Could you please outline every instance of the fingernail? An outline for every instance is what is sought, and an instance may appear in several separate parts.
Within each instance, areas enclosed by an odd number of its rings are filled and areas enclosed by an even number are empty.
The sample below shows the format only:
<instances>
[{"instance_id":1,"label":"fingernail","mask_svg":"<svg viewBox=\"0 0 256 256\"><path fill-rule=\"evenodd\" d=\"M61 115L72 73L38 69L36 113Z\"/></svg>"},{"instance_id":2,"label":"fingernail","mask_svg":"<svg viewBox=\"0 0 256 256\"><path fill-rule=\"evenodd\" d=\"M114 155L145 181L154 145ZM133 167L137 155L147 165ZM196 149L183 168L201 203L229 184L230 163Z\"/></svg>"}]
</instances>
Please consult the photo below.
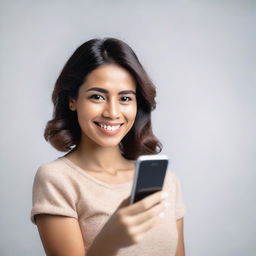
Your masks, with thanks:
<instances>
[{"instance_id":1,"label":"fingernail","mask_svg":"<svg viewBox=\"0 0 256 256\"><path fill-rule=\"evenodd\" d=\"M168 197L170 195L166 192L163 192L161 196L162 199L164 199Z\"/></svg>"},{"instance_id":2,"label":"fingernail","mask_svg":"<svg viewBox=\"0 0 256 256\"><path fill-rule=\"evenodd\" d=\"M164 201L164 205L165 207L169 207L170 205L170 203L166 201Z\"/></svg>"},{"instance_id":3,"label":"fingernail","mask_svg":"<svg viewBox=\"0 0 256 256\"><path fill-rule=\"evenodd\" d=\"M165 214L166 213L162 212L159 214L160 218L163 218Z\"/></svg>"}]
</instances>

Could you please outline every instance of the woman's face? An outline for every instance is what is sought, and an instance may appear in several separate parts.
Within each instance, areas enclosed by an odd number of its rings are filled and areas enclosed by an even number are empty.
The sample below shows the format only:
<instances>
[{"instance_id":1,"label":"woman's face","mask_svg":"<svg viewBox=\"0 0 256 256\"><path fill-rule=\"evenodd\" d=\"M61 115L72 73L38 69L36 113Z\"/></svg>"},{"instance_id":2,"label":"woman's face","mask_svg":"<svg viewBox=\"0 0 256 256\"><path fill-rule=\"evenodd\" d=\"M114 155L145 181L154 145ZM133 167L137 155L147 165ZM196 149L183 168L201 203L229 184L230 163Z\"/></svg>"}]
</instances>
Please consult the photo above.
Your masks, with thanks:
<instances>
[{"instance_id":1,"label":"woman's face","mask_svg":"<svg viewBox=\"0 0 256 256\"><path fill-rule=\"evenodd\" d=\"M102 65L87 75L84 83L80 86L77 99L70 100L70 108L77 111L78 120L82 133L82 142L92 141L100 146L109 147L118 145L134 124L137 110L136 93L136 85L135 81L129 72L125 69L119 66L112 64Z\"/></svg>"}]
</instances>

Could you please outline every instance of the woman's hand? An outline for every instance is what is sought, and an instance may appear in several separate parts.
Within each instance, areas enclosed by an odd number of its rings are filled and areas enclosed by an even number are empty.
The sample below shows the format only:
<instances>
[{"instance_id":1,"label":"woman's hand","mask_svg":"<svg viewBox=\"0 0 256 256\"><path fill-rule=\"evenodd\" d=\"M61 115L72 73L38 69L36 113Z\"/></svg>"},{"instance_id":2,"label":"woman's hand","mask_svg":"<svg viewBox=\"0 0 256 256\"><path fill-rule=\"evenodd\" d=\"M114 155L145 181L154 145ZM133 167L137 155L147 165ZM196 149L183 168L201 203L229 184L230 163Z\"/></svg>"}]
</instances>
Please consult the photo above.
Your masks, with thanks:
<instances>
[{"instance_id":1,"label":"woman's hand","mask_svg":"<svg viewBox=\"0 0 256 256\"><path fill-rule=\"evenodd\" d=\"M124 200L118 208L113 214L97 236L95 240L99 242L98 245L104 248L111 248L112 251L117 251L121 248L130 246L137 243L141 242L146 232L151 229L164 214L164 210L169 204L164 200L169 195L164 191L160 191L150 195L143 199L129 206L130 197Z\"/></svg>"}]
</instances>

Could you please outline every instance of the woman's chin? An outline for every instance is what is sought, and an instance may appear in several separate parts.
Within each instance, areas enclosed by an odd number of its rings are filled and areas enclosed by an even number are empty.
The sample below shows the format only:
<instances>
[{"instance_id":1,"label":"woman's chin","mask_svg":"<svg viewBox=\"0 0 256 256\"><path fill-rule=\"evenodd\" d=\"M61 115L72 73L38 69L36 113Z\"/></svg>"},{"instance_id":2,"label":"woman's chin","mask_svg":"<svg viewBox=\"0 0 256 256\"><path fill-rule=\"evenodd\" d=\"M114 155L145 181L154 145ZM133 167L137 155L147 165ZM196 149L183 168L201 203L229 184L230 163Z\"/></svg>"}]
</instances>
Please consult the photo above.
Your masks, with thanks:
<instances>
[{"instance_id":1,"label":"woman's chin","mask_svg":"<svg viewBox=\"0 0 256 256\"><path fill-rule=\"evenodd\" d=\"M111 138L107 139L101 139L93 140L93 143L98 146L101 147L108 148L115 147L119 146L120 140L118 139L112 139L114 138L110 139Z\"/></svg>"},{"instance_id":2,"label":"woman's chin","mask_svg":"<svg viewBox=\"0 0 256 256\"><path fill-rule=\"evenodd\" d=\"M109 148L110 147L115 147L119 146L119 144L123 138L125 136L121 136L125 134L112 136L99 136L102 134L91 134L91 136L85 135L84 135L82 140L84 145L88 144L94 146Z\"/></svg>"},{"instance_id":3,"label":"woman's chin","mask_svg":"<svg viewBox=\"0 0 256 256\"><path fill-rule=\"evenodd\" d=\"M110 148L119 146L119 141L117 142L113 142L109 143L105 142L97 143L99 146L107 148Z\"/></svg>"}]
</instances>

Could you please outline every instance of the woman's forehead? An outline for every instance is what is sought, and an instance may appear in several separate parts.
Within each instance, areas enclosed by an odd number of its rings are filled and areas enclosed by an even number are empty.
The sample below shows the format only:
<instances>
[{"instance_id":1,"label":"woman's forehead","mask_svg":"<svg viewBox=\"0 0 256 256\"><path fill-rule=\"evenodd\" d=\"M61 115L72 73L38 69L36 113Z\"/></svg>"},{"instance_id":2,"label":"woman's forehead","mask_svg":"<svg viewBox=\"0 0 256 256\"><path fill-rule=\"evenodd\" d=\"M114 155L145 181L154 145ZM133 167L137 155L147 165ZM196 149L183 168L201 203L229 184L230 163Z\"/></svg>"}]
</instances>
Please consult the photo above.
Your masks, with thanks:
<instances>
[{"instance_id":1,"label":"woman's forehead","mask_svg":"<svg viewBox=\"0 0 256 256\"><path fill-rule=\"evenodd\" d=\"M131 89L135 90L136 88L136 83L132 75L125 69L119 66L113 64L110 64L106 65L102 65L88 74L83 85L85 88L98 87L105 87L109 89L113 89L124 90Z\"/></svg>"}]
</instances>

